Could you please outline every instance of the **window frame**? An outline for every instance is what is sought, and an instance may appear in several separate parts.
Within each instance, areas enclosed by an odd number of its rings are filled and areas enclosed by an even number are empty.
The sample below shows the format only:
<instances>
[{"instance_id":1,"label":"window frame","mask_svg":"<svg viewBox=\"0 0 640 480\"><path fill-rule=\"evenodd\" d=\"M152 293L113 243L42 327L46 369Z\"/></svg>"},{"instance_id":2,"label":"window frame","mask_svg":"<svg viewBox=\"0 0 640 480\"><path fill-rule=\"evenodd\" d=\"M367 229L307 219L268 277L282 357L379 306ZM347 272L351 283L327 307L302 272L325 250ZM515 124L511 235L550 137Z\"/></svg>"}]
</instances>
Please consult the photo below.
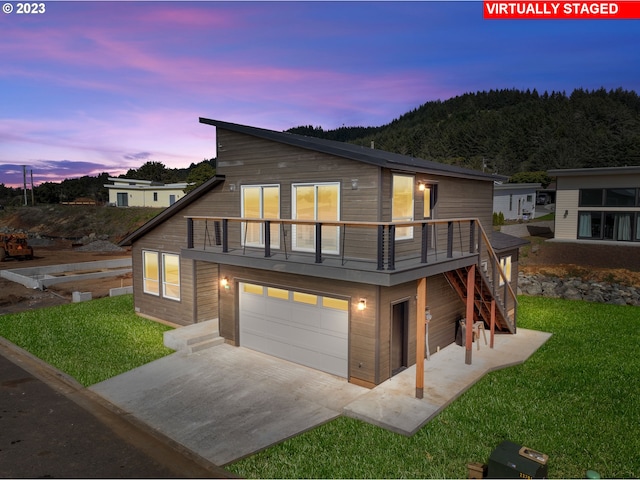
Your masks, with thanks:
<instances>
[{"instance_id":1,"label":"window frame","mask_svg":"<svg viewBox=\"0 0 640 480\"><path fill-rule=\"evenodd\" d=\"M297 189L303 187L308 187L313 188L313 219L303 219L306 220L311 220L322 223L323 220L335 222L340 221L341 215L341 182L300 182L291 184L291 214L292 220L298 219L298 202ZM298 225L294 223L292 226L291 238L292 250L304 252L315 252L315 229L313 225ZM320 187L328 187L326 186L334 187L336 196L336 219L324 219L318 218L319 209L318 200L318 192ZM340 254L340 226L322 226L322 240L321 253L326 254ZM310 246L304 245L301 246L298 240L298 234L301 228L308 228L313 229L311 237L314 244ZM335 245L335 249L327 247L325 247L325 241L330 237ZM335 230L335 235L328 236L325 232Z\"/></svg>"},{"instance_id":2,"label":"window frame","mask_svg":"<svg viewBox=\"0 0 640 480\"><path fill-rule=\"evenodd\" d=\"M499 258L499 262L502 269L504 273L508 283L511 284L512 278L512 255L506 255ZM499 286L504 286L505 282L502 276L499 274Z\"/></svg>"},{"instance_id":3,"label":"window frame","mask_svg":"<svg viewBox=\"0 0 640 480\"><path fill-rule=\"evenodd\" d=\"M181 297L181 282L180 255L174 253L162 252L162 294L163 298L166 298L171 300L180 301ZM175 258L176 262L177 272L177 283L168 282L167 277L170 277L167 273L167 265L166 258ZM173 295L168 292L168 286L173 287L177 289L177 295Z\"/></svg>"},{"instance_id":4,"label":"window frame","mask_svg":"<svg viewBox=\"0 0 640 480\"><path fill-rule=\"evenodd\" d=\"M143 289L143 293L160 297L160 260L158 251L148 250L142 249L142 258L143 266L142 271ZM149 272L148 273L147 265L148 267L147 259L147 255L151 256L155 256L155 262L156 278L146 276ZM155 282L156 287L155 291L148 288L148 282Z\"/></svg>"},{"instance_id":5,"label":"window frame","mask_svg":"<svg viewBox=\"0 0 640 480\"><path fill-rule=\"evenodd\" d=\"M259 219L269 218L264 216L265 198L265 189L277 189L277 218L280 219L281 211L281 188L280 184L259 184L257 185L242 185L240 199L241 217L249 218L245 214L245 192L252 189L258 189L259 211ZM241 237L240 242L242 246L261 248L265 248L265 237L263 224L257 224L259 229L258 236L258 241L246 242L247 228L247 222L241 222ZM280 227L277 223L276 225L271 225L270 229L271 235L270 248L275 249L280 249Z\"/></svg>"},{"instance_id":6,"label":"window frame","mask_svg":"<svg viewBox=\"0 0 640 480\"><path fill-rule=\"evenodd\" d=\"M415 183L416 185L415 175L411 175L398 173L393 173L392 176L391 215L391 222L414 221L415 219ZM396 216L395 207L396 209L396 204L400 199L396 199L396 194L402 194L410 193L410 205L411 215ZM411 240L414 238L412 226L396 226L395 231L395 240ZM396 178L404 178L410 180L410 187L407 192L396 192Z\"/></svg>"}]
</instances>

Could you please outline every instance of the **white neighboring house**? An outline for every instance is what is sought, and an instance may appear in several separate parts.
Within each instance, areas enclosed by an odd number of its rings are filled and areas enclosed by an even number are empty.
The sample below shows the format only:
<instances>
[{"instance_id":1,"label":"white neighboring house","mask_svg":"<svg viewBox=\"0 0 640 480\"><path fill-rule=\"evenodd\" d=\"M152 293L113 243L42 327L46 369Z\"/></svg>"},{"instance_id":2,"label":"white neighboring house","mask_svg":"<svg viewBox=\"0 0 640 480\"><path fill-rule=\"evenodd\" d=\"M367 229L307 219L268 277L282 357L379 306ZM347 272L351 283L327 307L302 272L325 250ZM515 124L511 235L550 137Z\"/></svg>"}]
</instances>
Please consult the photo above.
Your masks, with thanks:
<instances>
[{"instance_id":1,"label":"white neighboring house","mask_svg":"<svg viewBox=\"0 0 640 480\"><path fill-rule=\"evenodd\" d=\"M498 213L502 212L504 216L505 220L527 220L535 217L536 199L536 190L541 188L541 183L504 183L494 182L493 207L493 212Z\"/></svg>"},{"instance_id":2,"label":"white neighboring house","mask_svg":"<svg viewBox=\"0 0 640 480\"><path fill-rule=\"evenodd\" d=\"M640 165L635 166L590 168L549 170L546 174L556 178L556 202L555 239L581 241L624 242L628 244L638 244L640 240Z\"/></svg>"},{"instance_id":3,"label":"white neighboring house","mask_svg":"<svg viewBox=\"0 0 640 480\"><path fill-rule=\"evenodd\" d=\"M108 180L114 183L103 185L109 190L109 204L120 207L145 207L164 208L173 205L176 201L185 196L184 190L188 185L188 183L183 183L165 184L151 181L126 178L115 178L109 177Z\"/></svg>"}]
</instances>

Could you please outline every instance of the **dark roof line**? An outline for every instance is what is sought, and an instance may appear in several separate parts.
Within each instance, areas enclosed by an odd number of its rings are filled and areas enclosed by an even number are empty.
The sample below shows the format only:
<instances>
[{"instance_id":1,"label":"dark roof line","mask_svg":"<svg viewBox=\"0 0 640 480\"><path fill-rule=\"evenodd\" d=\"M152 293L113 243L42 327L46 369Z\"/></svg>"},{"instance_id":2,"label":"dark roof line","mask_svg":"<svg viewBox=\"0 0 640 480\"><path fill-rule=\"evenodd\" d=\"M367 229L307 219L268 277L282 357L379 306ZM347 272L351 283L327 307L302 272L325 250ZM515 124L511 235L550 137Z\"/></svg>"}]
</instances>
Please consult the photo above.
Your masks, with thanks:
<instances>
[{"instance_id":1,"label":"dark roof line","mask_svg":"<svg viewBox=\"0 0 640 480\"><path fill-rule=\"evenodd\" d=\"M200 117L200 123L239 133L306 149L334 155L382 167L406 171L436 174L444 176L460 177L488 181L503 180L507 178L499 175L490 174L470 169L444 164L428 160L347 143L285 132L281 132Z\"/></svg>"}]
</instances>

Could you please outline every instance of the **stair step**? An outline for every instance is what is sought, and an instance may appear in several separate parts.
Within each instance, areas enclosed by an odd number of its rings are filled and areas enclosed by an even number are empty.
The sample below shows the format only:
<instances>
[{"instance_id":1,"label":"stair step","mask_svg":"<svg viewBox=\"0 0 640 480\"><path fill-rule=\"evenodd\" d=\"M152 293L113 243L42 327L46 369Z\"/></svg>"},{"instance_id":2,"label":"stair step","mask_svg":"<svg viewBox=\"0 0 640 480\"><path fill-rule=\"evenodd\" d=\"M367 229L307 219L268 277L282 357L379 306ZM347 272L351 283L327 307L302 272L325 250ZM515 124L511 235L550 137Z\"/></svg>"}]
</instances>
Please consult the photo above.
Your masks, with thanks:
<instances>
[{"instance_id":1,"label":"stair step","mask_svg":"<svg viewBox=\"0 0 640 480\"><path fill-rule=\"evenodd\" d=\"M193 353L207 349L224 343L224 338L219 336L211 340L204 341L191 345L185 350L189 353Z\"/></svg>"}]
</instances>

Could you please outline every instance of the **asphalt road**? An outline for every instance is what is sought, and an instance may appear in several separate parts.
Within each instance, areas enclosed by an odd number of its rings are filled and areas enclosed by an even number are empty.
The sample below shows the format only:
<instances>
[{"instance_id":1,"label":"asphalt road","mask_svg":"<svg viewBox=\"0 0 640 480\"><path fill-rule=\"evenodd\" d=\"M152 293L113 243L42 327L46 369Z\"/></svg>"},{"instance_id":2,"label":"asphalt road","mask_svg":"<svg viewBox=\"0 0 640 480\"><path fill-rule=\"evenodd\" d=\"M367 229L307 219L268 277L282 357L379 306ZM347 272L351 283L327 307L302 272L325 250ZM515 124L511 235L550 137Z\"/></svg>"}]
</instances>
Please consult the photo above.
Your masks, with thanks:
<instances>
[{"instance_id":1,"label":"asphalt road","mask_svg":"<svg viewBox=\"0 0 640 480\"><path fill-rule=\"evenodd\" d=\"M233 477L230 473L195 455L138 423L68 377L6 341L0 337L0 478L216 478Z\"/></svg>"}]
</instances>

